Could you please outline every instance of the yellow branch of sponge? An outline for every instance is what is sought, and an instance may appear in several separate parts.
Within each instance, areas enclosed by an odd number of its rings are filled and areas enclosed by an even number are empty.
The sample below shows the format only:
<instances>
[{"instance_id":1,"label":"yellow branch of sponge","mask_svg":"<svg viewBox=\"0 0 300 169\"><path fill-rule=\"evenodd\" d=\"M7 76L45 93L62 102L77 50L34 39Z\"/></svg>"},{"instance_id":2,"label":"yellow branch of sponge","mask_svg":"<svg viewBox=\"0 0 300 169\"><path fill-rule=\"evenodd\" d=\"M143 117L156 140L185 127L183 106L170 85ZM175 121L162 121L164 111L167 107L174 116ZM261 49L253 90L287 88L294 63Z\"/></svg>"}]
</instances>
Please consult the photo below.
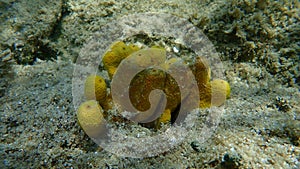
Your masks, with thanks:
<instances>
[{"instance_id":1,"label":"yellow branch of sponge","mask_svg":"<svg viewBox=\"0 0 300 169\"><path fill-rule=\"evenodd\" d=\"M106 101L107 93L107 86L105 80L105 79L100 76L96 75L91 75L89 76L88 76L85 82L84 91L85 96L87 100L96 100L101 104L99 105L104 105Z\"/></svg>"},{"instance_id":2,"label":"yellow branch of sponge","mask_svg":"<svg viewBox=\"0 0 300 169\"><path fill-rule=\"evenodd\" d=\"M112 45L109 51L105 53L102 60L104 67L108 72L110 78L112 79L112 77L121 61L127 57L132 53L139 50L140 48L137 46L132 44L128 45L121 41L119 41L113 44Z\"/></svg>"},{"instance_id":3,"label":"yellow branch of sponge","mask_svg":"<svg viewBox=\"0 0 300 169\"><path fill-rule=\"evenodd\" d=\"M87 135L88 135L93 138L98 138L103 136L105 129L105 121L103 115L103 111L101 107L96 100L90 100L81 104L77 112L77 118L80 125Z\"/></svg>"}]
</instances>

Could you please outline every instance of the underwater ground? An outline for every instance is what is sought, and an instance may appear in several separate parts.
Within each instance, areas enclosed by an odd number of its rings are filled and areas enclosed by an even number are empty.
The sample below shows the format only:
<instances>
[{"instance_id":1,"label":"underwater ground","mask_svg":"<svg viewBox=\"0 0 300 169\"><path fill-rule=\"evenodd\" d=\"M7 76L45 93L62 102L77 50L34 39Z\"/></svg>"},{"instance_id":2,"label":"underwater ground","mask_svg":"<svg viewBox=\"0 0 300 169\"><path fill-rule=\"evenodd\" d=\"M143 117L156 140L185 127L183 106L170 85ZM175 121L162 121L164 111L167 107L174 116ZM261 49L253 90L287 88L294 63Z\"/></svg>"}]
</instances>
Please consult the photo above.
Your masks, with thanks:
<instances>
[{"instance_id":1,"label":"underwater ground","mask_svg":"<svg viewBox=\"0 0 300 169\"><path fill-rule=\"evenodd\" d=\"M51 1L35 0L0 0L0 128L1 138L0 147L0 168L229 168L300 168L300 94L299 90L300 82L300 3L296 0L281 0L277 1L265 0L137 0L122 1L110 0L55 0ZM73 71L81 50L89 37L105 25L126 15L146 12L165 13L186 19L205 34L213 44L219 54L224 68L225 78L231 86L231 95L225 104L225 110L217 129L209 139L202 143L195 141L200 130L196 124L191 133L182 143L171 150L154 157L140 158L120 157L101 148L86 135L77 122L76 111L73 104L72 85Z\"/></svg>"}]
</instances>

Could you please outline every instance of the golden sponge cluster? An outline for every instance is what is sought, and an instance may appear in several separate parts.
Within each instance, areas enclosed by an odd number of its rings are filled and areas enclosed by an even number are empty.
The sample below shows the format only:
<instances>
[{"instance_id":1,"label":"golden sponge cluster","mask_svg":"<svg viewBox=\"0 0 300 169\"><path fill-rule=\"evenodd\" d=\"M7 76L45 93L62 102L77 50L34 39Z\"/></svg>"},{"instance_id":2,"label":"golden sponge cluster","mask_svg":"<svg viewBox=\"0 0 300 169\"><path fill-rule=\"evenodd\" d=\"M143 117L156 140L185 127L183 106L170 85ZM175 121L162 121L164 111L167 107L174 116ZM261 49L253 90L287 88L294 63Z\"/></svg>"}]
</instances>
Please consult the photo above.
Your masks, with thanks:
<instances>
[{"instance_id":1,"label":"golden sponge cluster","mask_svg":"<svg viewBox=\"0 0 300 169\"><path fill-rule=\"evenodd\" d=\"M158 128L163 124L171 123L171 120L176 113L174 113L180 104L181 98L180 92L173 78L165 73L161 70L149 69L145 69L133 78L129 88L130 100L135 107L140 111L144 111L150 108L148 97L150 92L155 89L160 89L167 95L167 103L166 108L162 114L155 121L143 126ZM112 99L105 80L103 77L96 75L91 75L86 78L84 90L85 96L88 101L81 104L78 110L77 117L80 125L88 135L95 138L101 134L107 113L113 106ZM186 61L187 66L188 65L196 79L199 91L199 108L207 108L213 106L221 106L230 95L230 84L224 80L218 79L211 80L211 72L210 68L204 59L199 56L192 61ZM113 44L103 57L102 62L111 80L112 79L120 63L126 58L135 52L143 50L132 44L126 44L122 41L118 41ZM178 64L178 60L174 58L166 61L162 66L168 69L171 65ZM136 59L141 59L144 61L137 61L137 63L144 63L148 62L146 55L148 54L144 52L144 56L140 58L136 57ZM165 50L160 48L149 48L155 50Z\"/></svg>"}]
</instances>

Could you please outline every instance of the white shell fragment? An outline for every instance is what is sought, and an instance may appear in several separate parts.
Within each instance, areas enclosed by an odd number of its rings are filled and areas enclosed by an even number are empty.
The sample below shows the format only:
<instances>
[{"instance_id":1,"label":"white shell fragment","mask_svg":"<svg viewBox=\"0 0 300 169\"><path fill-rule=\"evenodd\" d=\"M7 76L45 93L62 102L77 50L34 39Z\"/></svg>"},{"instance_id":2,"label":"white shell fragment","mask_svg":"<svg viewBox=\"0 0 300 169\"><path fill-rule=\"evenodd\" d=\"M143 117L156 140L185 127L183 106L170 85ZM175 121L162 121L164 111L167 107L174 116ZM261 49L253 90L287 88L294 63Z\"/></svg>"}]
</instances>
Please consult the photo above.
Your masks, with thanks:
<instances>
[{"instance_id":1,"label":"white shell fragment","mask_svg":"<svg viewBox=\"0 0 300 169\"><path fill-rule=\"evenodd\" d=\"M179 48L178 50L174 45L173 50L176 54L177 53L179 52Z\"/></svg>"}]
</instances>

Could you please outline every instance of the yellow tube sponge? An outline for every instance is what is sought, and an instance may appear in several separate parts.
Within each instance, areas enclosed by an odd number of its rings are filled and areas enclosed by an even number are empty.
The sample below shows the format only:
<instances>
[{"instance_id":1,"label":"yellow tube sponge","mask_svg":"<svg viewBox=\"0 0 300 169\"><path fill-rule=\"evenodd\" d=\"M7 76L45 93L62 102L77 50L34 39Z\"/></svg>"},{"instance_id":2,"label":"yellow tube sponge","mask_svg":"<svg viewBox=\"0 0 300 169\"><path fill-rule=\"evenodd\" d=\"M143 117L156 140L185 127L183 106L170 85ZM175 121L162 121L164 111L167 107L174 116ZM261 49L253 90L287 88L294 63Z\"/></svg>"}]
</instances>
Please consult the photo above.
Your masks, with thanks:
<instances>
[{"instance_id":1,"label":"yellow tube sponge","mask_svg":"<svg viewBox=\"0 0 300 169\"><path fill-rule=\"evenodd\" d=\"M228 97L229 99L230 93L230 87L229 83L223 80L219 79L216 79L212 81L211 80L212 97L212 105L215 106L219 106L223 104Z\"/></svg>"},{"instance_id":2,"label":"yellow tube sponge","mask_svg":"<svg viewBox=\"0 0 300 169\"><path fill-rule=\"evenodd\" d=\"M80 125L87 135L93 138L97 138L101 137L104 133L105 129L105 121L103 115L103 111L100 105L94 100L90 100L81 104L77 112L77 118Z\"/></svg>"},{"instance_id":3,"label":"yellow tube sponge","mask_svg":"<svg viewBox=\"0 0 300 169\"><path fill-rule=\"evenodd\" d=\"M106 102L107 90L106 82L105 81L101 76L95 75L92 75L88 76L85 82L84 91L85 96L87 100L96 100L102 105Z\"/></svg>"},{"instance_id":4,"label":"yellow tube sponge","mask_svg":"<svg viewBox=\"0 0 300 169\"><path fill-rule=\"evenodd\" d=\"M161 115L158 119L158 126L156 126L156 128L160 128L159 127L161 123L165 124L170 122L171 120L171 110L170 109L166 109Z\"/></svg>"},{"instance_id":5,"label":"yellow tube sponge","mask_svg":"<svg viewBox=\"0 0 300 169\"><path fill-rule=\"evenodd\" d=\"M209 83L204 83L206 84L198 85L199 91L199 99L200 99L199 103L199 107L202 108L206 108L211 107L211 84Z\"/></svg>"},{"instance_id":6,"label":"yellow tube sponge","mask_svg":"<svg viewBox=\"0 0 300 169\"><path fill-rule=\"evenodd\" d=\"M191 63L190 64L190 68L192 71L196 79L198 86L200 86L200 87L209 83L211 76L211 71L209 65L205 59L201 57L196 57L196 59Z\"/></svg>"},{"instance_id":7,"label":"yellow tube sponge","mask_svg":"<svg viewBox=\"0 0 300 169\"><path fill-rule=\"evenodd\" d=\"M140 49L139 48L139 47L133 44L127 45L123 42L122 41L118 41L111 46L109 51L105 53L102 60L104 67L108 72L110 78L112 78L120 62L132 53Z\"/></svg>"},{"instance_id":8,"label":"yellow tube sponge","mask_svg":"<svg viewBox=\"0 0 300 169\"><path fill-rule=\"evenodd\" d=\"M201 108L207 108L213 106L221 106L230 95L230 87L229 83L225 81L220 79L215 79L217 80L210 81L211 75L211 71L208 63L205 59L201 57L197 57L195 60L190 63L190 68L192 71L194 75L198 85L200 101L199 106Z\"/></svg>"},{"instance_id":9,"label":"yellow tube sponge","mask_svg":"<svg viewBox=\"0 0 300 169\"><path fill-rule=\"evenodd\" d=\"M201 108L207 108L213 106L221 106L230 95L230 87L229 83L223 80L219 79L216 79L208 83L204 84L200 87L199 88L200 101L199 106Z\"/></svg>"}]
</instances>

